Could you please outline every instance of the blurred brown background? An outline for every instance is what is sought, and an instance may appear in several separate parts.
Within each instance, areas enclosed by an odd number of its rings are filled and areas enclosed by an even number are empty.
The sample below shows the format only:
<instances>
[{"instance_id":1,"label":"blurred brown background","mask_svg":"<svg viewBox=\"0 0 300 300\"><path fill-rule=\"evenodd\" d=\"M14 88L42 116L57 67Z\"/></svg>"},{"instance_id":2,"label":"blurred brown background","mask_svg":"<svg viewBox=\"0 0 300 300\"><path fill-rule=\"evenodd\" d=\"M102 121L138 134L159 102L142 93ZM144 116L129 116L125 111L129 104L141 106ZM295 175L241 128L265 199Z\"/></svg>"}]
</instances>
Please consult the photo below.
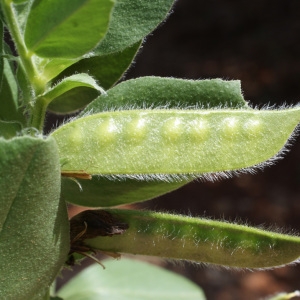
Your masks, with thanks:
<instances>
[{"instance_id":1,"label":"blurred brown background","mask_svg":"<svg viewBox=\"0 0 300 300\"><path fill-rule=\"evenodd\" d=\"M296 104L300 98L299 80L300 76L300 43L298 38L300 31L300 0L277 1L265 0L246 1L214 0L207 1L199 0L179 0L174 7L174 11L163 26L159 27L147 40L134 65L127 74L126 79L149 75L177 77L191 79L217 78L241 80L245 98L255 105L278 104ZM215 183L207 182L198 182L192 183L174 192L146 203L141 206L151 209L204 216L211 216L218 219L246 221L252 225L274 225L300 232L300 165L299 160L300 140L299 136L285 159L255 175L244 175ZM282 291L290 292L300 288L300 265L287 267L269 271L252 272L246 271L239 272L205 266L187 264L179 266L166 262L162 262L167 267L186 276L201 286L209 300L260 299L274 293Z\"/></svg>"},{"instance_id":2,"label":"blurred brown background","mask_svg":"<svg viewBox=\"0 0 300 300\"><path fill-rule=\"evenodd\" d=\"M172 13L164 25L159 27L147 40L135 64L127 74L126 79L149 75L177 77L191 79L220 78L241 80L245 99L256 105L276 104L280 105L284 103L295 104L300 101L300 88L299 84L300 74L300 0L279 1L263 0L248 1L212 0L208 1L198 0L178 0ZM246 221L253 225L277 226L300 231L300 140L299 136L285 159L255 175L244 175L215 183L205 182L194 182L172 193L146 203L144 207L158 210L209 216L219 219ZM237 272L195 265L176 266L168 264L170 268L182 273L203 288L209 300L259 299L280 291L292 291L300 288L300 265L282 268L271 271L251 272Z\"/></svg>"}]
</instances>

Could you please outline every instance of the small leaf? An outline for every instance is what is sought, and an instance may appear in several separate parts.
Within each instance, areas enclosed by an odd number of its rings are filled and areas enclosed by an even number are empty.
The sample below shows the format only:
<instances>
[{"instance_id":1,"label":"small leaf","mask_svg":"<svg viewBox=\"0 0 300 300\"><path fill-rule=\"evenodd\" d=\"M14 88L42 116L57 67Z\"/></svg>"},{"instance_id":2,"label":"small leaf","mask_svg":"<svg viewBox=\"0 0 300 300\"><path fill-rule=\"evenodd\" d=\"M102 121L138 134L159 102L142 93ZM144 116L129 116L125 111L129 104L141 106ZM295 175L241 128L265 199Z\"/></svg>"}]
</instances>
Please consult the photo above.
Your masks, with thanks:
<instances>
[{"instance_id":1,"label":"small leaf","mask_svg":"<svg viewBox=\"0 0 300 300\"><path fill-rule=\"evenodd\" d=\"M89 174L114 175L132 175L173 174L193 174L197 176L204 173L219 172L242 169L261 164L265 161L273 158L282 149L300 120L300 107L278 110L222 109L202 110L132 110L101 113L83 117L60 127L52 133L58 144L61 159L66 162L62 167L62 171L72 171L83 170Z\"/></svg>"},{"instance_id":2,"label":"small leaf","mask_svg":"<svg viewBox=\"0 0 300 300\"><path fill-rule=\"evenodd\" d=\"M60 170L58 153L55 141L51 138L45 140L28 137L19 137L8 141L0 138L0 171L2 175L0 179L0 264L0 284L1 298L19 300L43 299L44 292L51 284L65 261L69 248L69 225L65 203L60 198Z\"/></svg>"},{"instance_id":3,"label":"small leaf","mask_svg":"<svg viewBox=\"0 0 300 300\"><path fill-rule=\"evenodd\" d=\"M53 112L57 114L66 114L73 113L83 108L87 105L94 99L95 99L99 96L99 92L97 90L86 87L76 87L64 93L51 102L48 107L48 110Z\"/></svg>"},{"instance_id":4,"label":"small leaf","mask_svg":"<svg viewBox=\"0 0 300 300\"><path fill-rule=\"evenodd\" d=\"M153 265L137 261L122 258L122 261L105 261L106 270L104 271L97 265L92 265L81 272L58 291L58 295L65 300L89 300L100 299L139 300L154 299L165 300L174 299L205 300L205 297L201 289L195 284L181 276Z\"/></svg>"},{"instance_id":5,"label":"small leaf","mask_svg":"<svg viewBox=\"0 0 300 300\"><path fill-rule=\"evenodd\" d=\"M108 31L105 37L93 52L96 54L107 54L121 51L138 42L155 29L166 17L175 0L146 1L134 0L124 0L122 1L117 1L113 10L111 20Z\"/></svg>"},{"instance_id":6,"label":"small leaf","mask_svg":"<svg viewBox=\"0 0 300 300\"><path fill-rule=\"evenodd\" d=\"M85 240L85 244L93 249L97 249L101 251L127 253L193 261L240 268L267 268L285 265L298 260L300 248L300 237L271 232L246 226L206 219L146 211L126 210L106 210L120 220L128 224L129 228L121 235L115 235L112 237L99 236L95 238Z\"/></svg>"},{"instance_id":7,"label":"small leaf","mask_svg":"<svg viewBox=\"0 0 300 300\"><path fill-rule=\"evenodd\" d=\"M241 91L240 81L225 81L220 79L206 80L198 80L200 81L169 78L155 77L143 77L122 82L107 92L107 97L101 96L90 104L80 115L83 115L91 111L94 113L105 111L112 108L127 109L139 109L163 107L174 108L185 108L190 109L195 108L211 108L215 107L248 108L247 104L243 98Z\"/></svg>"},{"instance_id":8,"label":"small leaf","mask_svg":"<svg viewBox=\"0 0 300 300\"><path fill-rule=\"evenodd\" d=\"M65 78L60 82L55 85L49 90L44 93L45 94L40 95L36 101L43 101L48 104L52 101L58 98L71 90L75 88L81 87L85 87L90 88L95 90L99 93L105 93L105 92L96 82L92 77L87 74L76 74L69 77ZM74 101L75 102L69 103L68 107L69 111L73 111L74 109L75 111L79 104ZM66 106L66 104L62 105Z\"/></svg>"},{"instance_id":9,"label":"small leaf","mask_svg":"<svg viewBox=\"0 0 300 300\"><path fill-rule=\"evenodd\" d=\"M42 0L35 0L31 8L28 18L25 30L25 42L29 50L42 57L54 57L75 58L83 55L93 49L100 41L104 36L107 30L111 11L115 2L108 0Z\"/></svg>"},{"instance_id":10,"label":"small leaf","mask_svg":"<svg viewBox=\"0 0 300 300\"><path fill-rule=\"evenodd\" d=\"M62 179L62 197L65 201L82 206L95 207L107 207L134 203L149 200L176 189L186 184L188 181L175 182L169 183L161 181L139 181L132 179L128 179L121 181L116 181L105 178L98 177L93 177L93 180L84 180L76 179L79 183L82 189L80 193L78 184L74 181L69 179Z\"/></svg>"}]
</instances>

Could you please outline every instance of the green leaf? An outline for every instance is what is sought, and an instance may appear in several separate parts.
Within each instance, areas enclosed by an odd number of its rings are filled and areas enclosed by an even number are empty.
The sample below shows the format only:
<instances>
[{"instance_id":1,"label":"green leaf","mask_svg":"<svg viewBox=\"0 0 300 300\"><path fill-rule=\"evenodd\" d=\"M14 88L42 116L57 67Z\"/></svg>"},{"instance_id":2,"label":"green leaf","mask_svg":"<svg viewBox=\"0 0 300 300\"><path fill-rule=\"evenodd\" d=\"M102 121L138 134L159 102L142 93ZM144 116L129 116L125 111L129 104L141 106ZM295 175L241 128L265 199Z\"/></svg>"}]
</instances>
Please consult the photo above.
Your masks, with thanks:
<instances>
[{"instance_id":1,"label":"green leaf","mask_svg":"<svg viewBox=\"0 0 300 300\"><path fill-rule=\"evenodd\" d=\"M13 103L16 109L18 105L18 89L17 85L13 72L10 65L8 61L8 59L4 59L4 78L5 84L4 82L2 83L1 92L1 98L2 96L2 90L6 89L3 87L7 85L7 88L11 96L9 97ZM4 93L6 91L3 91L3 92Z\"/></svg>"},{"instance_id":2,"label":"green leaf","mask_svg":"<svg viewBox=\"0 0 300 300\"><path fill-rule=\"evenodd\" d=\"M97 83L92 77L87 74L76 74L69 77L65 78L43 94L38 97L37 101L42 101L47 104L56 99L62 96L67 92L71 91L73 89L80 87L85 87L96 90L98 93L106 93ZM62 107L68 108L68 111L73 111L78 107L78 103L74 102L68 103L62 103Z\"/></svg>"},{"instance_id":3,"label":"green leaf","mask_svg":"<svg viewBox=\"0 0 300 300\"><path fill-rule=\"evenodd\" d=\"M159 107L178 108L208 108L217 107L248 108L247 104L243 98L241 91L240 81L225 81L220 79L206 80L199 80L199 81L179 79L155 77L143 77L126 81L119 84L107 92L107 97L101 96L90 104L80 115L83 115L90 111L96 113L115 108L128 109L133 108L137 109L142 108L155 108Z\"/></svg>"},{"instance_id":4,"label":"green leaf","mask_svg":"<svg viewBox=\"0 0 300 300\"><path fill-rule=\"evenodd\" d=\"M18 97L18 88L13 72L9 63L8 59L4 59L4 70L2 84L0 92L0 119L6 121L18 121L23 124L25 123L25 118L19 106Z\"/></svg>"},{"instance_id":5,"label":"green leaf","mask_svg":"<svg viewBox=\"0 0 300 300\"><path fill-rule=\"evenodd\" d=\"M45 288L50 286L65 260L69 249L69 226L65 203L60 198L60 170L58 153L55 141L51 138L46 140L28 137L20 137L7 141L0 138L0 171L2 175L0 181L0 266L0 281L1 299L30 300L36 297L42 298Z\"/></svg>"},{"instance_id":6,"label":"green leaf","mask_svg":"<svg viewBox=\"0 0 300 300\"><path fill-rule=\"evenodd\" d=\"M69 281L57 294L65 300L91 300L100 299L139 300L154 299L165 300L174 299L205 300L205 297L201 289L195 284L181 276L153 265L133 260L123 259L120 261L105 261L106 270L105 271L99 266L94 264L81 272L74 278Z\"/></svg>"},{"instance_id":7,"label":"green leaf","mask_svg":"<svg viewBox=\"0 0 300 300\"><path fill-rule=\"evenodd\" d=\"M84 180L76 179L79 183L82 189L80 192L78 184L74 181L67 178L62 180L62 197L65 201L82 206L95 207L107 207L133 203L149 200L176 189L186 184L189 181L173 182L169 183L160 181L139 181L127 178L126 180L120 181L108 180L110 179L99 177L93 177L93 180Z\"/></svg>"},{"instance_id":8,"label":"green leaf","mask_svg":"<svg viewBox=\"0 0 300 300\"><path fill-rule=\"evenodd\" d=\"M61 95L53 101L52 101L48 107L48 110L53 112L57 114L64 114L73 113L83 108L91 102L91 101L99 96L99 92L97 90L85 87L77 87L68 91Z\"/></svg>"},{"instance_id":9,"label":"green leaf","mask_svg":"<svg viewBox=\"0 0 300 300\"><path fill-rule=\"evenodd\" d=\"M58 144L61 159L65 161L61 171L75 171L82 170L89 174L114 175L138 175L164 174L193 174L197 176L204 173L219 172L242 169L261 164L265 161L273 158L282 149L300 120L300 107L290 109L274 110L225 109L197 110L154 110L132 110L101 113L83 117L60 127L52 133Z\"/></svg>"},{"instance_id":10,"label":"green leaf","mask_svg":"<svg viewBox=\"0 0 300 300\"><path fill-rule=\"evenodd\" d=\"M105 89L109 89L119 80L130 65L140 46L142 42L138 41L138 42L131 46L119 52L106 55L92 57L83 59L76 63L71 66L61 73L55 80L59 80L63 78L79 72L82 73L87 73L95 78L101 85Z\"/></svg>"},{"instance_id":11,"label":"green leaf","mask_svg":"<svg viewBox=\"0 0 300 300\"><path fill-rule=\"evenodd\" d=\"M76 74L65 78L40 97L48 103L51 103L50 110L55 111L61 113L66 113L75 111L83 107L86 103L85 104L86 99L85 94L81 93L83 86L85 90L89 96L89 90L92 89L95 98L100 93L106 94L105 92L97 83L92 77L87 74L81 73L83 74ZM74 96L75 97L70 97L70 94Z\"/></svg>"},{"instance_id":12,"label":"green leaf","mask_svg":"<svg viewBox=\"0 0 300 300\"><path fill-rule=\"evenodd\" d=\"M174 259L180 259L226 266L230 267L247 268L268 268L276 266L280 266L294 262L299 259L300 243L300 237L271 232L251 227L206 219L146 211L126 210L106 210L123 222L127 223L129 227L123 234L110 237L104 236L84 240L85 244L93 249L110 252L115 252L164 257Z\"/></svg>"},{"instance_id":13,"label":"green leaf","mask_svg":"<svg viewBox=\"0 0 300 300\"><path fill-rule=\"evenodd\" d=\"M38 76L42 77L45 83L49 82L52 79L68 67L79 60L80 58L75 59L61 58L62 57L56 58L42 58L35 55L32 55L31 59L35 66L36 65L39 72ZM30 10L32 4L34 0L28 0L13 6L17 15L16 20L18 22L20 31L23 36L25 27ZM27 93L28 87L29 82L25 72L24 72L20 62L19 62L17 71L18 81L21 79L21 83L19 82L21 86L21 91L24 95L24 86ZM24 96L23 99L27 100L30 97ZM27 86L22 85L22 82L26 82ZM25 78L21 77L25 75Z\"/></svg>"},{"instance_id":14,"label":"green leaf","mask_svg":"<svg viewBox=\"0 0 300 300\"><path fill-rule=\"evenodd\" d=\"M97 54L107 54L120 51L138 42L155 29L166 17L174 1L174 0L147 1L135 0L124 0L122 1L116 1L115 7L113 11L108 31L105 37L94 51Z\"/></svg>"},{"instance_id":15,"label":"green leaf","mask_svg":"<svg viewBox=\"0 0 300 300\"><path fill-rule=\"evenodd\" d=\"M20 123L16 122L11 122L1 121L0 119L0 137L7 139L11 138L17 135L22 129L22 127Z\"/></svg>"},{"instance_id":16,"label":"green leaf","mask_svg":"<svg viewBox=\"0 0 300 300\"><path fill-rule=\"evenodd\" d=\"M115 2L108 0L39 0L35 0L31 8L28 18L25 30L25 42L29 50L41 57L54 57L75 58L84 55L95 47L101 40L104 36L107 30L111 11Z\"/></svg>"}]
</instances>

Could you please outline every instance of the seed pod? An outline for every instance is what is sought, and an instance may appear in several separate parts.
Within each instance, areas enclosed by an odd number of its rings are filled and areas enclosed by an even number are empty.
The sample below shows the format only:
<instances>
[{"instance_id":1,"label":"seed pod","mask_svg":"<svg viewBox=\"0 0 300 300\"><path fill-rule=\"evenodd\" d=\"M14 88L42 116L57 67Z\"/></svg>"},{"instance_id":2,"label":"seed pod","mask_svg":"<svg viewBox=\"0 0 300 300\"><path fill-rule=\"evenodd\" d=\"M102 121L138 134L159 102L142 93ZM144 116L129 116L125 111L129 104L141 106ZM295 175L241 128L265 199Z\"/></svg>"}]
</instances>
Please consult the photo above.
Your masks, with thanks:
<instances>
[{"instance_id":1,"label":"seed pod","mask_svg":"<svg viewBox=\"0 0 300 300\"><path fill-rule=\"evenodd\" d=\"M228 109L214 110L132 110L101 113L84 117L64 125L52 133L57 142L61 157L66 162L62 167L62 172L69 171L84 170L89 174L114 175L129 175L141 174L145 176L155 174L158 179L160 174L198 174L236 170L258 165L276 156L285 144L300 120L300 107L282 110L232 110Z\"/></svg>"},{"instance_id":2,"label":"seed pod","mask_svg":"<svg viewBox=\"0 0 300 300\"><path fill-rule=\"evenodd\" d=\"M122 210L107 210L113 214L116 214L129 225L129 228L124 234L111 239L101 236L86 240L86 245L95 249L107 251L164 257L165 258L189 260L190 261L242 268L268 268L288 264L298 260L300 253L300 237L277 233L251 227L206 219L146 211Z\"/></svg>"}]
</instances>

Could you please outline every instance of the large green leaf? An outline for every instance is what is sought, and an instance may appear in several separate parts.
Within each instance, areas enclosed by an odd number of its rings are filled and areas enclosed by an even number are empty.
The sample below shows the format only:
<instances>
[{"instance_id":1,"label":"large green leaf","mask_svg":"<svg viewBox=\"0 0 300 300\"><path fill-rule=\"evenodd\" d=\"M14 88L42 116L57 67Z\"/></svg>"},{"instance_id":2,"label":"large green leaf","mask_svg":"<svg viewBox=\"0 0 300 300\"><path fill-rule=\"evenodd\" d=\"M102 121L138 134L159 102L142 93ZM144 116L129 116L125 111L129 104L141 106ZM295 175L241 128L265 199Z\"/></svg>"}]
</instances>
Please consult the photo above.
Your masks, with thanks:
<instances>
[{"instance_id":1,"label":"large green leaf","mask_svg":"<svg viewBox=\"0 0 300 300\"><path fill-rule=\"evenodd\" d=\"M89 174L114 175L132 175L141 174L146 176L150 174L174 174L193 174L197 175L205 173L238 170L260 164L267 160L272 159L282 149L300 120L300 107L278 110L221 109L201 110L178 110L172 109L166 110L131 110L99 113L81 118L62 126L53 132L52 136L56 139L61 157L65 163L62 167L62 171L70 171L75 172L81 170Z\"/></svg>"},{"instance_id":2,"label":"large green leaf","mask_svg":"<svg viewBox=\"0 0 300 300\"><path fill-rule=\"evenodd\" d=\"M153 265L133 260L122 258L122 261L105 261L106 270L105 271L99 266L94 264L80 273L59 290L58 295L65 300L86 300L107 299L130 300L144 300L152 299L167 300L171 299L178 300L182 299L195 300L205 300L205 297L201 289L195 284L181 276Z\"/></svg>"},{"instance_id":3,"label":"large green leaf","mask_svg":"<svg viewBox=\"0 0 300 300\"><path fill-rule=\"evenodd\" d=\"M175 108L211 108L216 107L247 108L247 104L242 95L240 81L236 80L232 81L225 81L220 79L204 80L190 80L156 77L143 77L122 82L107 92L107 96L101 96L90 104L80 115L83 115L89 112L96 113L111 109L128 109L133 108L137 109L162 107Z\"/></svg>"},{"instance_id":4,"label":"large green leaf","mask_svg":"<svg viewBox=\"0 0 300 300\"><path fill-rule=\"evenodd\" d=\"M65 260L69 249L69 226L65 203L60 198L60 170L58 153L55 141L51 138L46 140L28 137L19 137L8 141L0 138L0 171L2 175L0 179L0 264L0 293L2 299L27 300L42 299L43 294L53 281Z\"/></svg>"},{"instance_id":5,"label":"large green leaf","mask_svg":"<svg viewBox=\"0 0 300 300\"><path fill-rule=\"evenodd\" d=\"M62 180L62 197L65 201L82 206L95 207L108 207L144 201L154 198L178 188L186 184L189 181L171 182L169 183L161 181L140 181L128 178L125 180L120 181L116 180L110 180L106 178L94 176L91 180L84 180L76 179L78 183L67 178ZM83 190L79 190L78 182Z\"/></svg>"},{"instance_id":6,"label":"large green leaf","mask_svg":"<svg viewBox=\"0 0 300 300\"><path fill-rule=\"evenodd\" d=\"M83 55L94 48L104 36L107 30L111 12L114 2L110 0L63 0L35 0L31 8L28 18L25 30L25 42L29 50L42 57L56 57L75 58Z\"/></svg>"},{"instance_id":7,"label":"large green leaf","mask_svg":"<svg viewBox=\"0 0 300 300\"><path fill-rule=\"evenodd\" d=\"M158 26L166 17L174 1L175 0L161 0L157 1L139 0L117 0L113 11L111 20L108 31L105 37L94 51L97 54L107 54L120 51L127 48L132 45L141 40Z\"/></svg>"},{"instance_id":8,"label":"large green leaf","mask_svg":"<svg viewBox=\"0 0 300 300\"><path fill-rule=\"evenodd\" d=\"M251 268L268 268L293 263L299 259L300 247L300 236L291 236L246 226L206 219L146 211L124 210L106 210L123 222L127 223L129 227L123 234L110 237L100 236L90 239L85 239L85 244L93 249L97 249L108 252L127 253L162 257L174 259L180 259L226 266L232 267Z\"/></svg>"}]
</instances>

